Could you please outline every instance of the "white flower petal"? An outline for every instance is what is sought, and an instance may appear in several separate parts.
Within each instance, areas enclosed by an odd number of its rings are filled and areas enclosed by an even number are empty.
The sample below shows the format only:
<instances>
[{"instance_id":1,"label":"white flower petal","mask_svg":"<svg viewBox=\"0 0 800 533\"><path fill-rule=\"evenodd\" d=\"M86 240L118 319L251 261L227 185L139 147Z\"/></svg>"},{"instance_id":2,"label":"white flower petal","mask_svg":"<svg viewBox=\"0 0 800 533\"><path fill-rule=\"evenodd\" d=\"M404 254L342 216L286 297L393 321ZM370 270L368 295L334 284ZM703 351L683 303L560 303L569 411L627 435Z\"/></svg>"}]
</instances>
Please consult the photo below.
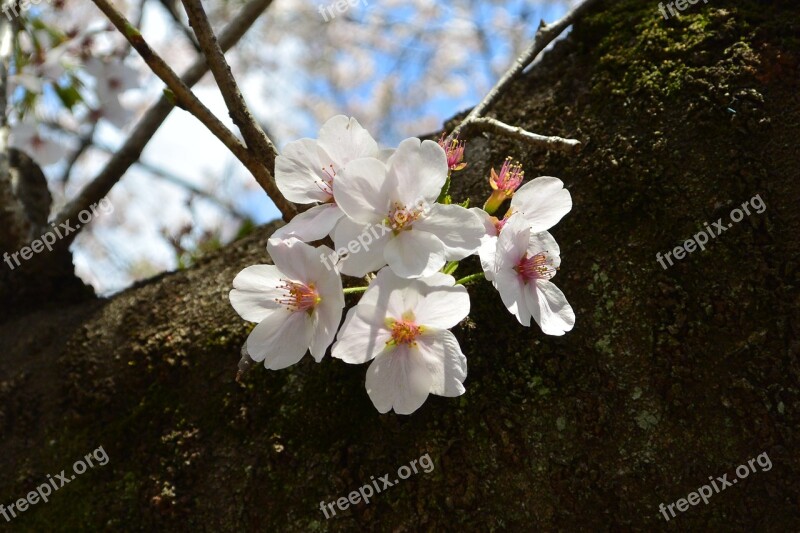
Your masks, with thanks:
<instances>
[{"instance_id":1,"label":"white flower petal","mask_svg":"<svg viewBox=\"0 0 800 533\"><path fill-rule=\"evenodd\" d=\"M421 142L416 138L410 138L401 142L394 154L390 156L387 163L389 180L395 188L394 195L396 200L407 206L414 205L418 202L423 201L433 205L446 181L448 170L447 160L445 152L436 142L428 140Z\"/></svg>"},{"instance_id":2,"label":"white flower petal","mask_svg":"<svg viewBox=\"0 0 800 533\"><path fill-rule=\"evenodd\" d=\"M440 239L433 234L412 229L412 230L403 231L390 239L386 246L384 254L387 262L394 273L401 277L408 278L414 278L431 275L442 268L446 262L444 245Z\"/></svg>"},{"instance_id":3,"label":"white flower petal","mask_svg":"<svg viewBox=\"0 0 800 533\"><path fill-rule=\"evenodd\" d=\"M362 224L373 223L379 223L389 213L392 199L391 194L394 187L387 181L386 166L380 160L373 158L362 158L348 163L334 181L333 190L335 201L347 215L351 219Z\"/></svg>"},{"instance_id":4,"label":"white flower petal","mask_svg":"<svg viewBox=\"0 0 800 533\"><path fill-rule=\"evenodd\" d=\"M379 152L377 143L367 131L358 122L355 118L349 118L343 115L337 115L328 120L321 128L318 135L318 145L330 155L334 164L338 167L342 167L353 160L366 157L377 157Z\"/></svg>"},{"instance_id":5,"label":"white flower petal","mask_svg":"<svg viewBox=\"0 0 800 533\"><path fill-rule=\"evenodd\" d=\"M496 261L495 270L498 271L504 269L513 269L526 254L530 241L531 230L526 221L520 214L515 214L510 217L504 226L498 237L496 253Z\"/></svg>"},{"instance_id":6,"label":"white flower petal","mask_svg":"<svg viewBox=\"0 0 800 533\"><path fill-rule=\"evenodd\" d=\"M387 163L389 158L393 155L396 150L397 149L391 148L383 148L385 149L381 149L376 157L380 160L385 163Z\"/></svg>"},{"instance_id":7,"label":"white flower petal","mask_svg":"<svg viewBox=\"0 0 800 533\"><path fill-rule=\"evenodd\" d=\"M562 291L550 281L539 279L532 283L529 283L525 291L525 298L526 304L534 319L546 335L560 336L573 328L575 321L575 314Z\"/></svg>"},{"instance_id":8,"label":"white flower petal","mask_svg":"<svg viewBox=\"0 0 800 533\"><path fill-rule=\"evenodd\" d=\"M545 253L554 268L558 268L561 264L560 253L560 247L550 233L546 231L536 233L531 233L527 251L527 255L530 257L540 253Z\"/></svg>"},{"instance_id":9,"label":"white flower petal","mask_svg":"<svg viewBox=\"0 0 800 533\"><path fill-rule=\"evenodd\" d=\"M332 233L336 225L344 214L336 204L330 203L313 206L306 211L297 215L287 224L276 231L271 238L286 239L290 237L294 237L304 242L309 242L322 239Z\"/></svg>"},{"instance_id":10,"label":"white flower petal","mask_svg":"<svg viewBox=\"0 0 800 533\"><path fill-rule=\"evenodd\" d=\"M284 148L282 154L277 157L275 163L275 178L278 189L285 198L292 202L303 204L318 202L327 203L331 198L330 191L327 187L323 167L327 169L330 162L323 162L320 158L320 152L316 140L305 138L287 144Z\"/></svg>"},{"instance_id":11,"label":"white flower petal","mask_svg":"<svg viewBox=\"0 0 800 533\"><path fill-rule=\"evenodd\" d=\"M440 286L429 286L428 290L423 293L424 298L414 307L415 321L418 325L439 329L448 329L454 327L470 313L470 301L467 289L462 285Z\"/></svg>"},{"instance_id":12,"label":"white flower petal","mask_svg":"<svg viewBox=\"0 0 800 533\"><path fill-rule=\"evenodd\" d=\"M497 229L492 219L493 217L481 208L474 207L469 209L469 211L475 214L479 219L484 227L484 231L485 235L490 236L497 237L498 234Z\"/></svg>"},{"instance_id":13,"label":"white flower petal","mask_svg":"<svg viewBox=\"0 0 800 533\"><path fill-rule=\"evenodd\" d=\"M340 280L338 292L328 293L323 296L321 302L316 306L315 312L317 319L310 348L310 352L317 362L321 361L328 347L333 342L338 330L345 303Z\"/></svg>"},{"instance_id":14,"label":"white flower petal","mask_svg":"<svg viewBox=\"0 0 800 533\"><path fill-rule=\"evenodd\" d=\"M43 88L44 82L41 78L33 74L23 73L19 73L10 77L10 80L13 85L21 85L31 92L39 94Z\"/></svg>"},{"instance_id":15,"label":"white flower petal","mask_svg":"<svg viewBox=\"0 0 800 533\"><path fill-rule=\"evenodd\" d=\"M421 294L416 290L410 290L416 286L412 285L416 280L401 278L392 272L391 268L386 267L380 270L359 301L358 307L363 307L370 310L363 314L363 319L369 323L378 326L384 326L384 318L400 319L405 311L412 309L417 305Z\"/></svg>"},{"instance_id":16,"label":"white flower petal","mask_svg":"<svg viewBox=\"0 0 800 533\"><path fill-rule=\"evenodd\" d=\"M100 105L98 110L102 115L102 117L119 129L124 129L130 122L133 116L133 111L124 107L119 100L118 95L114 93L99 97L99 103Z\"/></svg>"},{"instance_id":17,"label":"white flower petal","mask_svg":"<svg viewBox=\"0 0 800 533\"><path fill-rule=\"evenodd\" d=\"M326 247L315 248L293 237L283 240L272 238L268 240L267 250L275 265L284 274L284 278L301 282L307 285L318 282L332 275L337 275L336 272L325 267L322 258L330 253L330 249Z\"/></svg>"},{"instance_id":18,"label":"white flower petal","mask_svg":"<svg viewBox=\"0 0 800 533\"><path fill-rule=\"evenodd\" d=\"M382 225L359 224L347 218L342 218L334 229L333 238L336 247L336 251L339 255L337 268L344 274L352 276L360 277L377 270L386 265L386 261L384 257L384 250L391 233L386 231L386 227ZM348 246L352 245L356 252L350 253ZM358 249L354 246L358 244Z\"/></svg>"},{"instance_id":19,"label":"white flower petal","mask_svg":"<svg viewBox=\"0 0 800 533\"><path fill-rule=\"evenodd\" d=\"M572 209L572 201L570 193L563 187L563 183L560 179L553 177L538 177L519 188L511 199L511 209L515 212L523 212L533 232L539 232L549 229Z\"/></svg>"},{"instance_id":20,"label":"white flower petal","mask_svg":"<svg viewBox=\"0 0 800 533\"><path fill-rule=\"evenodd\" d=\"M263 361L266 369L279 370L299 362L308 350L314 329L313 318L306 312L291 312L287 310L279 310L274 312L256 326L247 339L247 351L252 359L256 361Z\"/></svg>"},{"instance_id":21,"label":"white flower petal","mask_svg":"<svg viewBox=\"0 0 800 533\"><path fill-rule=\"evenodd\" d=\"M360 303L349 311L335 343L332 348L331 355L350 364L359 364L367 362L373 359L386 347L386 343L390 338L390 332L382 322L374 319L380 319L381 315L375 306L358 302Z\"/></svg>"},{"instance_id":22,"label":"white flower petal","mask_svg":"<svg viewBox=\"0 0 800 533\"><path fill-rule=\"evenodd\" d=\"M487 280L491 281L494 279L496 267L496 253L498 238L487 235L481 239L481 245L478 250L482 268L485 276Z\"/></svg>"},{"instance_id":23,"label":"white flower petal","mask_svg":"<svg viewBox=\"0 0 800 533\"><path fill-rule=\"evenodd\" d=\"M461 206L455 205L434 204L428 215L413 223L413 231L419 230L433 234L441 240L445 247L446 260L460 260L476 252L480 245L482 237L486 235L484 225L479 217L473 212Z\"/></svg>"},{"instance_id":24,"label":"white flower petal","mask_svg":"<svg viewBox=\"0 0 800 533\"><path fill-rule=\"evenodd\" d=\"M260 322L272 311L281 307L274 299L284 296L284 291L278 288L282 275L276 266L270 265L253 265L242 270L233 280L233 288L230 292L229 297L231 305L243 319L252 322Z\"/></svg>"},{"instance_id":25,"label":"white flower petal","mask_svg":"<svg viewBox=\"0 0 800 533\"><path fill-rule=\"evenodd\" d=\"M455 336L449 331L445 329L434 331L421 337L418 342L418 349L425 363L428 372L431 377L431 384L430 393L442 396L451 397L459 396L465 392L463 383L467 375L467 361Z\"/></svg>"},{"instance_id":26,"label":"white flower petal","mask_svg":"<svg viewBox=\"0 0 800 533\"><path fill-rule=\"evenodd\" d=\"M398 414L410 414L417 410L426 400L432 384L432 378L421 356L418 351L401 344L396 347L385 350L374 359L367 372L366 388L371 400L379 412L385 413L392 409Z\"/></svg>"},{"instance_id":27,"label":"white flower petal","mask_svg":"<svg viewBox=\"0 0 800 533\"><path fill-rule=\"evenodd\" d=\"M501 269L496 272L493 284L498 291L504 304L507 308L509 312L515 316L521 325L528 327L530 324L531 315L526 304L524 295L525 287L516 272L511 269Z\"/></svg>"}]
</instances>

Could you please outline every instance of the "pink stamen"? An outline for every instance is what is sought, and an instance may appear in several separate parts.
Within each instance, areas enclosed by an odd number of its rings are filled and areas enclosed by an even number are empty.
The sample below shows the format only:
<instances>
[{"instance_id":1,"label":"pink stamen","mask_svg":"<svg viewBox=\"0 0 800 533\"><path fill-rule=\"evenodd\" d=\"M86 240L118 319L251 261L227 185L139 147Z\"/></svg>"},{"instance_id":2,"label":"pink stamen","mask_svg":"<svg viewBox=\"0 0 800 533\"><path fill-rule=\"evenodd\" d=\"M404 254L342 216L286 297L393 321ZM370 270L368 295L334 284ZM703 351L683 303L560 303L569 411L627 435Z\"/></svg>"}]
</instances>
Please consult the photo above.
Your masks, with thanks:
<instances>
[{"instance_id":1,"label":"pink stamen","mask_svg":"<svg viewBox=\"0 0 800 533\"><path fill-rule=\"evenodd\" d=\"M317 187L323 192L332 197L333 195L332 188L334 179L336 175L336 171L331 163L328 168L323 167L322 172L327 176L320 182L316 182Z\"/></svg>"},{"instance_id":2,"label":"pink stamen","mask_svg":"<svg viewBox=\"0 0 800 533\"><path fill-rule=\"evenodd\" d=\"M557 270L552 263L552 259L548 256L546 251L535 254L530 257L526 254L518 263L514 269L518 274L522 280L526 283L532 280L543 279L548 280L554 276Z\"/></svg>"},{"instance_id":3,"label":"pink stamen","mask_svg":"<svg viewBox=\"0 0 800 533\"><path fill-rule=\"evenodd\" d=\"M520 186L524 178L524 172L520 163L515 163L510 157L505 160L502 166L499 174L495 173L494 169L491 170L490 184L493 189L503 191L509 196L513 194Z\"/></svg>"},{"instance_id":4,"label":"pink stamen","mask_svg":"<svg viewBox=\"0 0 800 533\"><path fill-rule=\"evenodd\" d=\"M466 165L463 161L465 146L465 141L459 141L457 137L452 140L448 145L445 141L446 138L444 133L437 143L446 151L448 167L450 171L455 171L463 169Z\"/></svg>"},{"instance_id":5,"label":"pink stamen","mask_svg":"<svg viewBox=\"0 0 800 533\"><path fill-rule=\"evenodd\" d=\"M280 280L284 283L278 287L286 290L286 296L274 299L276 302L287 307L292 312L300 311L311 312L321 300L321 299L313 283L309 285L288 280Z\"/></svg>"}]
</instances>

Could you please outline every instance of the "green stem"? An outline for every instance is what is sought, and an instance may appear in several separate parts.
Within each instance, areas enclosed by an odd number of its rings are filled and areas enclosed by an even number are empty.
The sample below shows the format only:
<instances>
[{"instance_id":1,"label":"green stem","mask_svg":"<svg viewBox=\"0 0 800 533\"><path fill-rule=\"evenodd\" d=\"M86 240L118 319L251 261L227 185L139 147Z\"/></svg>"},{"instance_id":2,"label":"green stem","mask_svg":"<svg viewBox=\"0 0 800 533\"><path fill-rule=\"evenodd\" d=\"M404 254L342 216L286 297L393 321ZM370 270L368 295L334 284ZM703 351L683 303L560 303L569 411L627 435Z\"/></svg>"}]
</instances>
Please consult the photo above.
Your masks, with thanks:
<instances>
[{"instance_id":1,"label":"green stem","mask_svg":"<svg viewBox=\"0 0 800 533\"><path fill-rule=\"evenodd\" d=\"M483 208L488 214L493 215L500 207L504 201L508 199L509 196L503 191L499 190L495 190L487 200L484 205Z\"/></svg>"},{"instance_id":2,"label":"green stem","mask_svg":"<svg viewBox=\"0 0 800 533\"><path fill-rule=\"evenodd\" d=\"M368 287L364 286L365 287L356 287L344 288L343 291L344 294L349 294L358 293L366 291Z\"/></svg>"},{"instance_id":3,"label":"green stem","mask_svg":"<svg viewBox=\"0 0 800 533\"><path fill-rule=\"evenodd\" d=\"M442 270L442 273L446 274L451 275L455 272L458 267L459 263L458 261L450 261L452 262L448 262Z\"/></svg>"},{"instance_id":4,"label":"green stem","mask_svg":"<svg viewBox=\"0 0 800 533\"><path fill-rule=\"evenodd\" d=\"M472 274L464 277L456 281L456 285L464 285L473 281L481 279L485 279L485 276L483 272Z\"/></svg>"}]
</instances>

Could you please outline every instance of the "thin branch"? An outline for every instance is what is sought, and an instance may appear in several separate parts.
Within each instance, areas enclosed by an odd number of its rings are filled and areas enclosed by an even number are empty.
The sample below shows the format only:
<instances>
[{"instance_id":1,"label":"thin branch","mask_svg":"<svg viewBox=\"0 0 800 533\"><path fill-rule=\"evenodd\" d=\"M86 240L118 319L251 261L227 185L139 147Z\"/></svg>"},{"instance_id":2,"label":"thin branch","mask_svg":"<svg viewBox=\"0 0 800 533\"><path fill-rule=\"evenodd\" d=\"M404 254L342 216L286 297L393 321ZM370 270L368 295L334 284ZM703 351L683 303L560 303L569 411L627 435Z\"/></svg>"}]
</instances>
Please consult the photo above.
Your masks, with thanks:
<instances>
[{"instance_id":1,"label":"thin branch","mask_svg":"<svg viewBox=\"0 0 800 533\"><path fill-rule=\"evenodd\" d=\"M141 34L109 0L92 0L95 4L138 52L150 68L167 86L173 93L176 105L188 111L197 118L239 159L247 166L249 158L246 148L233 134L194 94L191 90L157 53L153 51Z\"/></svg>"},{"instance_id":2,"label":"thin branch","mask_svg":"<svg viewBox=\"0 0 800 533\"><path fill-rule=\"evenodd\" d=\"M182 0L188 16L190 24L193 29L222 95L231 118L239 129L247 145L249 151L263 162L268 169L272 169L277 155L277 150L256 121L249 110L217 40L200 0ZM273 200L282 196L275 183L274 179L271 175L269 180L261 184Z\"/></svg>"},{"instance_id":3,"label":"thin branch","mask_svg":"<svg viewBox=\"0 0 800 533\"><path fill-rule=\"evenodd\" d=\"M173 3L169 0L161 0L161 5L171 18L175 26L179 28L189 41L194 48L196 52L201 53L202 51L198 42L193 32L183 21L177 8L177 2Z\"/></svg>"},{"instance_id":4,"label":"thin branch","mask_svg":"<svg viewBox=\"0 0 800 533\"><path fill-rule=\"evenodd\" d=\"M580 151L581 146L581 142L575 139L567 139L556 136L544 136L530 132L520 127L514 127L493 118L483 117L470 120L462 129L463 133L475 131L492 131L527 143L539 147L544 147L548 149L572 154Z\"/></svg>"},{"instance_id":5,"label":"thin branch","mask_svg":"<svg viewBox=\"0 0 800 533\"><path fill-rule=\"evenodd\" d=\"M542 21L531 44L516 60L495 85L450 134L447 140L452 140L464 130L468 123L484 116L486 112L506 91L510 85L536 58L546 47L566 29L582 16L589 8L600 0L583 0L562 18L551 24L546 24Z\"/></svg>"},{"instance_id":6,"label":"thin branch","mask_svg":"<svg viewBox=\"0 0 800 533\"><path fill-rule=\"evenodd\" d=\"M76 164L80 158L93 144L94 136L97 126L97 122L96 120L92 122L91 127L85 134L79 137L79 143L78 147L70 156L67 161L67 163L60 180L61 185L65 187Z\"/></svg>"},{"instance_id":7,"label":"thin branch","mask_svg":"<svg viewBox=\"0 0 800 533\"><path fill-rule=\"evenodd\" d=\"M239 219L244 220L251 218L251 217L237 208L232 204L223 200L215 195L196 186L187 179L170 172L140 158L135 164L156 177L180 187L197 196L205 199L213 203L225 211ZM110 154L116 153L111 147L105 145L95 144L95 148Z\"/></svg>"},{"instance_id":8,"label":"thin branch","mask_svg":"<svg viewBox=\"0 0 800 533\"><path fill-rule=\"evenodd\" d=\"M173 104L163 95L156 104L151 107L137 124L129 136L96 177L77 194L57 215L56 220L60 223L76 218L79 213L91 205L100 201L113 187L125 173L139 158L147 144L173 109ZM261 13L271 4L272 0L250 0L220 34L219 41L222 49L228 49L237 43L256 21ZM187 86L195 85L209 70L204 57L199 57L183 74L182 79ZM74 232L66 238L71 240L79 232ZM81 225L82 230L87 225Z\"/></svg>"}]
</instances>

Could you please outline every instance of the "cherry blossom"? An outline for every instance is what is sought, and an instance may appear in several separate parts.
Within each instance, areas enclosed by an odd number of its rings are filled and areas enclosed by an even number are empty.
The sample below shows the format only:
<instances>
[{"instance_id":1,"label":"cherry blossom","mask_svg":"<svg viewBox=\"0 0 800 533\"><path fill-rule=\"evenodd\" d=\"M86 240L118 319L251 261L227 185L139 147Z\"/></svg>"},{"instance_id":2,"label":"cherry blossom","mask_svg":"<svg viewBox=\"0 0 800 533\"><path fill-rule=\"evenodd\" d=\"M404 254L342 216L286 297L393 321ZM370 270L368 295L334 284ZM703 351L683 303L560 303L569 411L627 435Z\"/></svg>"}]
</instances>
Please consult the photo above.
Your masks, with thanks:
<instances>
[{"instance_id":1,"label":"cherry blossom","mask_svg":"<svg viewBox=\"0 0 800 533\"><path fill-rule=\"evenodd\" d=\"M456 338L449 330L469 314L470 302L466 288L462 285L456 285L453 276L437 273L432 276L411 280L400 278L385 267L379 272L357 305L349 311L331 352L332 356L353 365L373 361L367 372L366 387L368 395L379 412L385 413L393 409L398 414L411 414L421 406L430 394L452 397L465 393L463 382L467 374L467 362Z\"/></svg>"},{"instance_id":2,"label":"cherry blossom","mask_svg":"<svg viewBox=\"0 0 800 533\"><path fill-rule=\"evenodd\" d=\"M405 278L428 276L441 269L447 260L460 260L476 252L484 232L480 219L475 214L460 206L435 203L447 178L448 168L445 151L434 141L411 138L403 141L385 164L376 158L364 158L355 160L346 165L342 174L334 183L334 194L337 203L348 218L342 219L335 229L333 237L337 248L345 247L371 227L388 225L390 230L377 234L370 246L349 255L341 265L341 270L345 275L362 276L387 264L391 267L395 274Z\"/></svg>"},{"instance_id":3,"label":"cherry blossom","mask_svg":"<svg viewBox=\"0 0 800 533\"><path fill-rule=\"evenodd\" d=\"M98 102L97 113L120 129L125 127L129 122L133 114L131 110L125 108L120 101L120 96L123 92L138 87L139 81L139 72L123 63L109 60L103 61L93 58L86 62L85 71L95 78L95 91Z\"/></svg>"},{"instance_id":4,"label":"cherry blossom","mask_svg":"<svg viewBox=\"0 0 800 533\"><path fill-rule=\"evenodd\" d=\"M61 160L66 154L66 147L41 133L35 123L26 120L11 127L9 145L24 152L36 161L40 166L47 166L55 163Z\"/></svg>"},{"instance_id":5,"label":"cherry blossom","mask_svg":"<svg viewBox=\"0 0 800 533\"><path fill-rule=\"evenodd\" d=\"M318 363L336 335L344 305L341 278L335 270L329 270L320 264L318 257L320 253L331 253L330 249L324 246L315 248L292 238L282 241L269 241L267 250L275 265L256 265L245 268L235 277L229 298L232 305L243 319L257 324L246 341L246 351L254 361L263 361L266 368L276 370L290 366L298 362L308 350Z\"/></svg>"},{"instance_id":6,"label":"cherry blossom","mask_svg":"<svg viewBox=\"0 0 800 533\"><path fill-rule=\"evenodd\" d=\"M507 308L523 326L529 326L531 317L535 320L545 334L559 336L572 329L575 322L575 315L561 290L550 281L556 273L560 265L560 249L553 237L546 231L534 232L526 218L516 214L511 216L498 237L493 283Z\"/></svg>"},{"instance_id":7,"label":"cherry blossom","mask_svg":"<svg viewBox=\"0 0 800 533\"><path fill-rule=\"evenodd\" d=\"M572 200L569 191L564 188L561 180L554 177L543 176L534 179L517 190L513 195L508 212L501 220L481 209L475 208L470 209L479 216L484 226L484 232L479 250L482 266L487 279L492 280L494 276L494 257L497 245L497 238L505 223L512 214L520 214L534 233L548 230L562 219L572 209ZM508 184L508 180L503 181L498 178L499 182Z\"/></svg>"},{"instance_id":8,"label":"cherry blossom","mask_svg":"<svg viewBox=\"0 0 800 533\"><path fill-rule=\"evenodd\" d=\"M274 238L293 236L304 241L314 241L329 235L344 214L334 200L333 184L345 165L356 159L368 157L387 157L392 152L381 152L372 136L354 118L338 115L328 120L320 129L317 140L306 138L288 143L281 154L276 158L275 169L276 184L283 195L290 201L301 204L320 203L295 217L290 223L276 232Z\"/></svg>"}]
</instances>

